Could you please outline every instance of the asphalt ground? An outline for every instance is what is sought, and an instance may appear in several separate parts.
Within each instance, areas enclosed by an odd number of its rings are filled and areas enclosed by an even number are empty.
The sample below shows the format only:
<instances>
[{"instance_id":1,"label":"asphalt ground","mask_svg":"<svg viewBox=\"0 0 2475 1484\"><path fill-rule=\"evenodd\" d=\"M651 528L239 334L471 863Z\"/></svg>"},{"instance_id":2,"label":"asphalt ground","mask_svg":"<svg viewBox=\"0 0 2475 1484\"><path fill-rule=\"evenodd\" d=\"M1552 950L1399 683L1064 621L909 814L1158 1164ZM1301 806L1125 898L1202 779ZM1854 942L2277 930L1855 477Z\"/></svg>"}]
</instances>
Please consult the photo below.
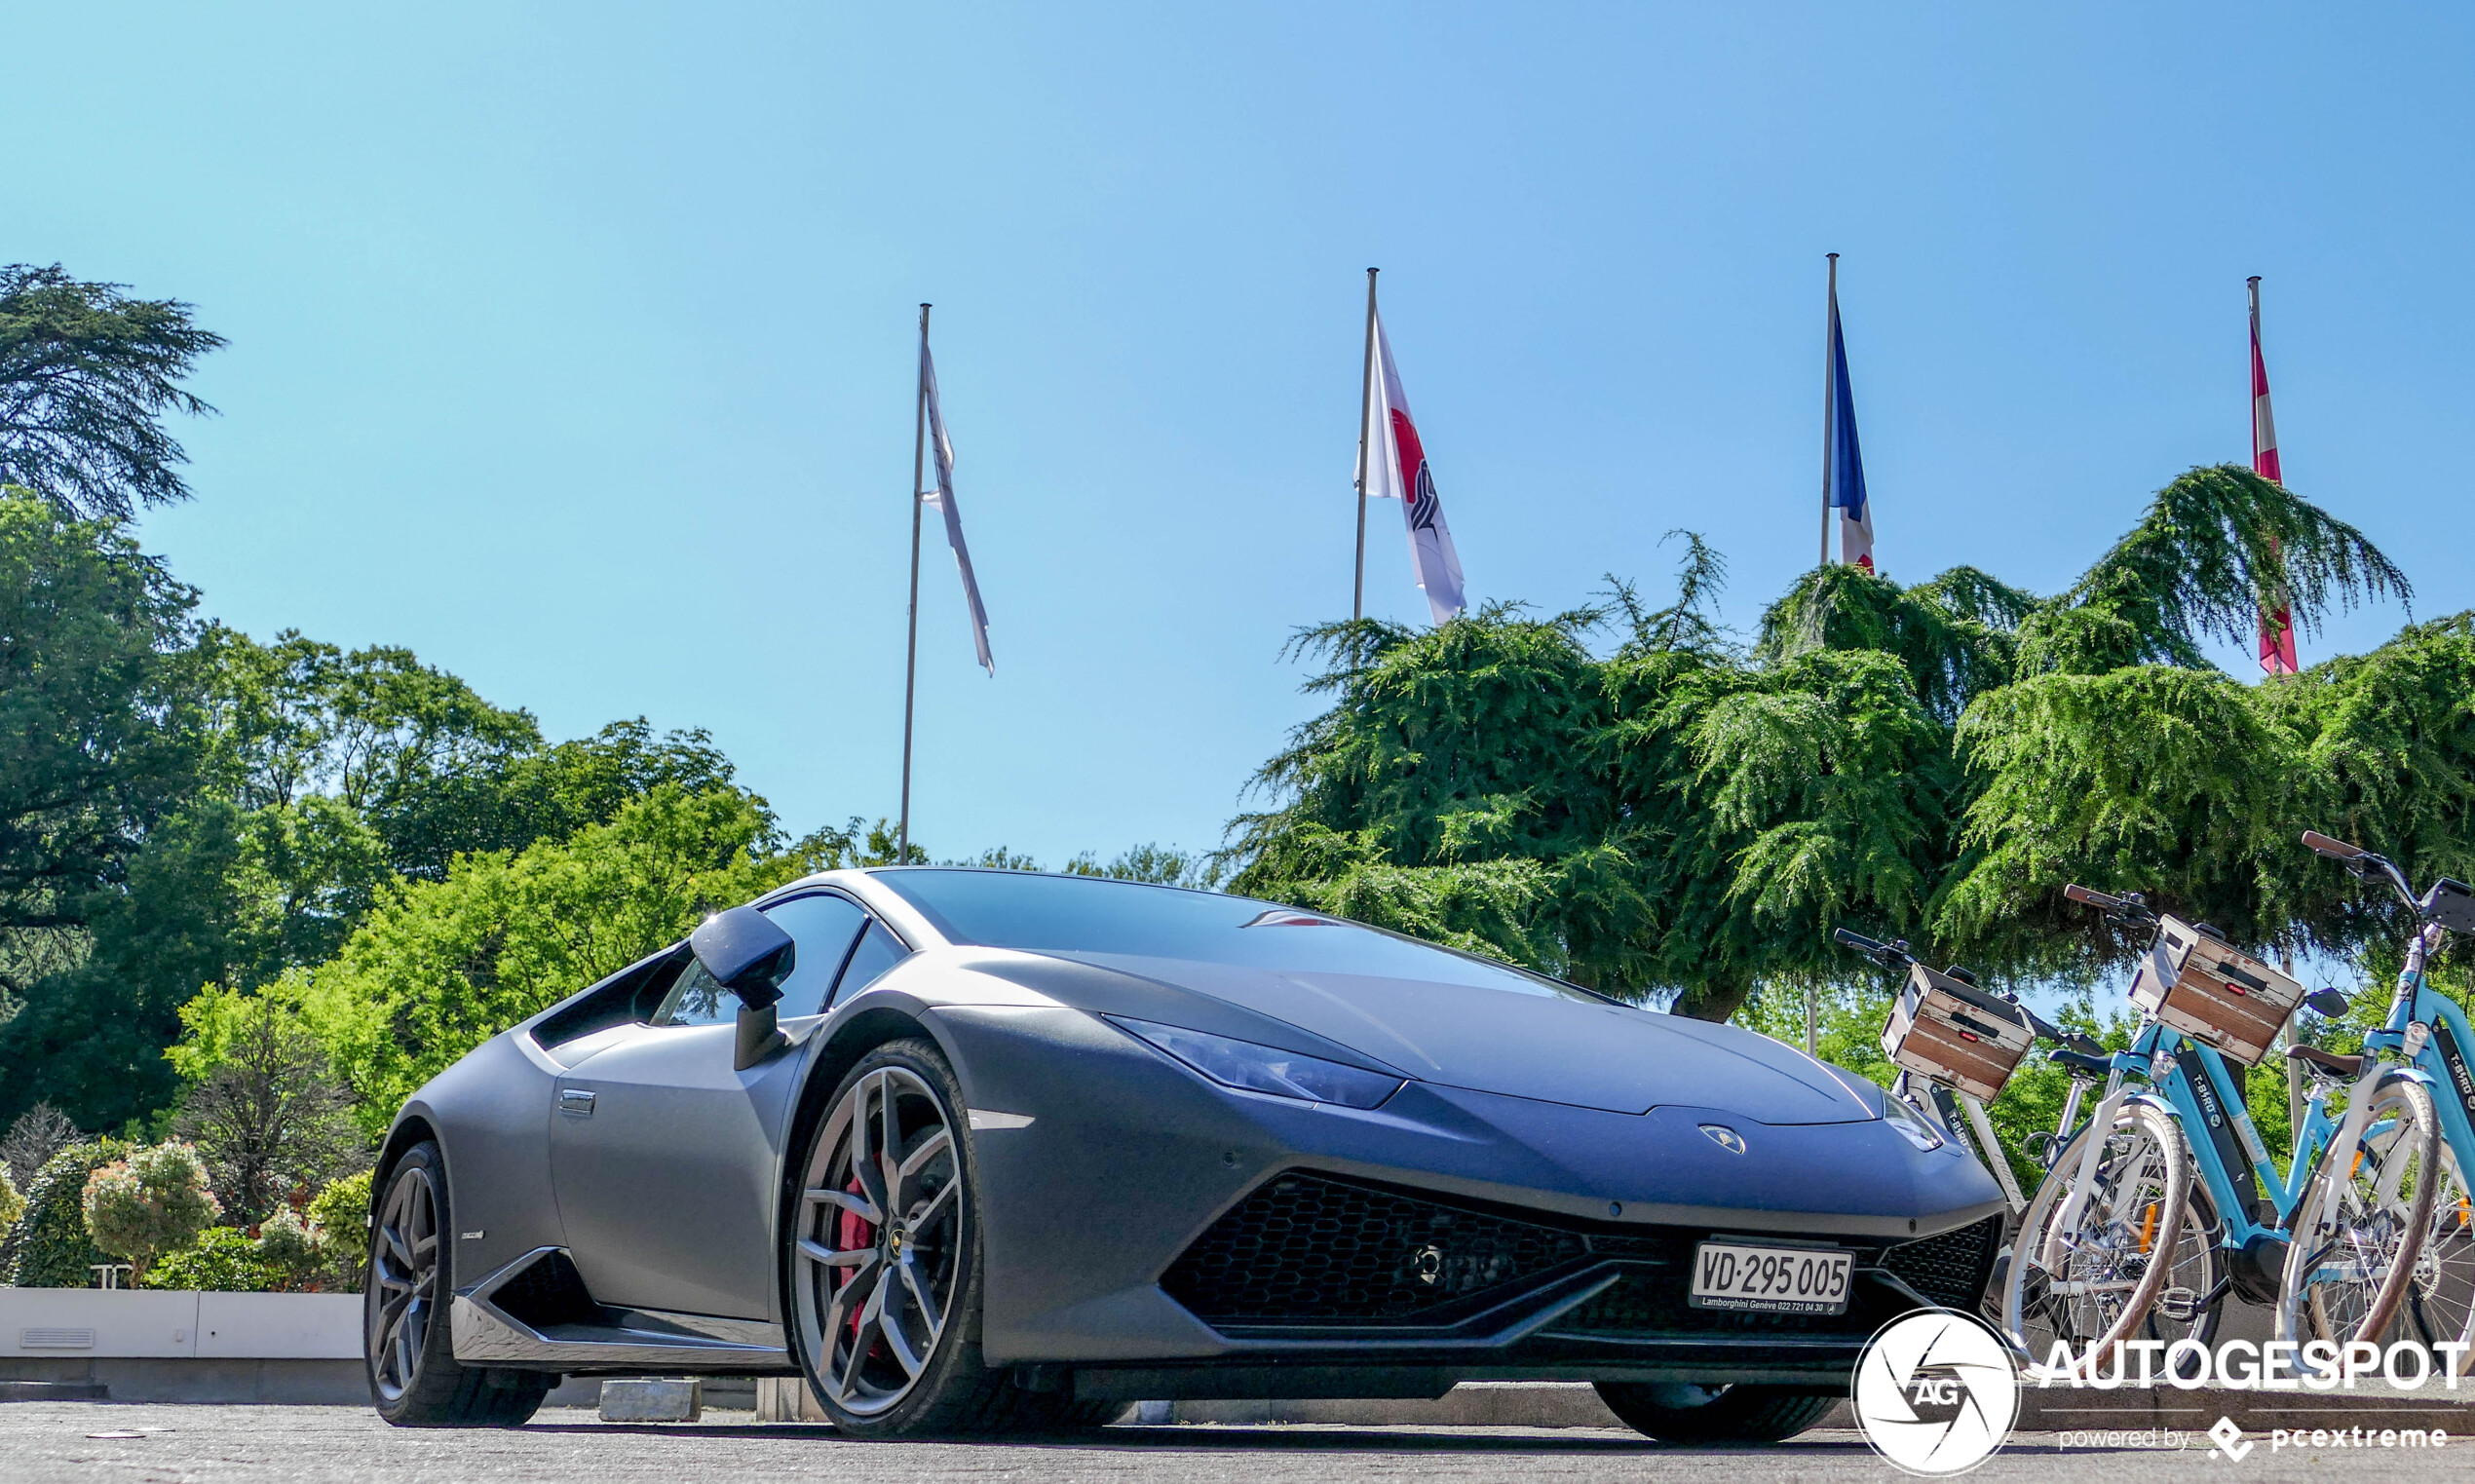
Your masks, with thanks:
<instances>
[{"instance_id":1,"label":"asphalt ground","mask_svg":"<svg viewBox=\"0 0 2475 1484\"><path fill-rule=\"evenodd\" d=\"M845 1441L823 1427L754 1423L749 1413L710 1413L698 1425L608 1425L587 1410L550 1409L515 1430L393 1430L363 1408L35 1403L0 1404L0 1479L15 1484L110 1480L249 1484L342 1480L360 1484L455 1484L536 1480L553 1484L690 1484L706 1479L831 1481L835 1484L1045 1484L1048 1481L1174 1481L1178 1484L1328 1484L1342 1480L1603 1481L1725 1479L1731 1484L1899 1478L1853 1431L1816 1430L1783 1446L1739 1450L1674 1448L1612 1429L1378 1428L1316 1426L1123 1426L1060 1441L891 1444ZM2228 1462L2194 1434L2095 1439L2043 1433L2017 1435L1970 1480L2075 1484L2081 1481L2277 1480L2464 1478L2475 1460L2475 1436L2434 1451L2346 1447L2271 1449L2264 1437L2241 1463Z\"/></svg>"}]
</instances>

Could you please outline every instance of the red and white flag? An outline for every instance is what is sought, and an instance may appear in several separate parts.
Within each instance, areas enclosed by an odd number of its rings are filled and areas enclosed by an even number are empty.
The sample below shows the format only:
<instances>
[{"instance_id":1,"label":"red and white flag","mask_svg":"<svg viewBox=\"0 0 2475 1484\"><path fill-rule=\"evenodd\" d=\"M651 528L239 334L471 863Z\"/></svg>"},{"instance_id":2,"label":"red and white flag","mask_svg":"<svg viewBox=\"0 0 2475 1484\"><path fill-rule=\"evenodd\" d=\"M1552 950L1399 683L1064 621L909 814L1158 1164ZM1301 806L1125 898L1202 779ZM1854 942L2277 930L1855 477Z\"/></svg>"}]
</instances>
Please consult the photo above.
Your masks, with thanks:
<instances>
[{"instance_id":1,"label":"red and white flag","mask_svg":"<svg viewBox=\"0 0 2475 1484\"><path fill-rule=\"evenodd\" d=\"M2258 475L2275 483L2283 481L2260 334L2259 277L2249 279L2250 302L2252 420L2254 469ZM2274 675L2299 673L2299 666L2290 606L2282 590L2262 593L2258 658L2265 672Z\"/></svg>"},{"instance_id":2,"label":"red and white flag","mask_svg":"<svg viewBox=\"0 0 2475 1484\"><path fill-rule=\"evenodd\" d=\"M924 332L921 351L920 383L929 428L929 443L934 476L934 488L917 492L924 507L940 513L961 578L970 612L976 658L993 678L993 660L988 637L988 622L961 523L952 478L954 452L943 422L936 375Z\"/></svg>"},{"instance_id":3,"label":"red and white flag","mask_svg":"<svg viewBox=\"0 0 2475 1484\"><path fill-rule=\"evenodd\" d=\"M1402 499L1409 544L1418 583L1427 595L1434 623L1441 625L1465 610L1464 579L1453 541L1436 494L1431 470L1407 402L1389 343L1378 319L1374 325L1376 349L1366 400L1364 493L1370 498Z\"/></svg>"}]
</instances>

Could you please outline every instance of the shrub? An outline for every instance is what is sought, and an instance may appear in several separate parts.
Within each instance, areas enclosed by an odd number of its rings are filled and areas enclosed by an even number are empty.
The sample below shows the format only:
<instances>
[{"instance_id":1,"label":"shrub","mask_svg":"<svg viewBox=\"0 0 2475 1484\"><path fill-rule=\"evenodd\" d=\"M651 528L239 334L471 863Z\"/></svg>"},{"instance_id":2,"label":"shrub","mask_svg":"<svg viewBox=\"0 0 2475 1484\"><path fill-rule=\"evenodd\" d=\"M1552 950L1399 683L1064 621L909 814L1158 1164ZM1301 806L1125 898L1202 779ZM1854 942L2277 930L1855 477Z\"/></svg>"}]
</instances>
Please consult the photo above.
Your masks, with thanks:
<instances>
[{"instance_id":1,"label":"shrub","mask_svg":"<svg viewBox=\"0 0 2475 1484\"><path fill-rule=\"evenodd\" d=\"M26 1209L26 1201L5 1167L0 1167L0 1228L13 1228Z\"/></svg>"},{"instance_id":2,"label":"shrub","mask_svg":"<svg viewBox=\"0 0 2475 1484\"><path fill-rule=\"evenodd\" d=\"M237 1227L210 1227L200 1233L191 1244L164 1255L142 1277L142 1286L162 1289L241 1292L268 1291L281 1286L284 1275L262 1255L258 1244Z\"/></svg>"},{"instance_id":3,"label":"shrub","mask_svg":"<svg viewBox=\"0 0 2475 1484\"><path fill-rule=\"evenodd\" d=\"M6 1280L12 1285L26 1287L73 1288L93 1285L95 1267L114 1260L95 1246L86 1227L82 1196L91 1172L123 1157L128 1147L115 1139L103 1138L69 1145L46 1161L25 1193L26 1208L10 1236L14 1255Z\"/></svg>"},{"instance_id":4,"label":"shrub","mask_svg":"<svg viewBox=\"0 0 2475 1484\"><path fill-rule=\"evenodd\" d=\"M307 1223L287 1206L280 1208L260 1225L255 1251L286 1291L318 1288L327 1273L328 1253L324 1233L314 1223Z\"/></svg>"},{"instance_id":5,"label":"shrub","mask_svg":"<svg viewBox=\"0 0 2475 1484\"><path fill-rule=\"evenodd\" d=\"M192 1146L175 1140L133 1151L128 1158L92 1172L82 1195L86 1226L96 1247L127 1259L140 1281L157 1257L185 1245L221 1211L209 1188L207 1171Z\"/></svg>"},{"instance_id":6,"label":"shrub","mask_svg":"<svg viewBox=\"0 0 2475 1484\"><path fill-rule=\"evenodd\" d=\"M362 1284L362 1269L368 1260L370 1212L373 1170L364 1170L330 1183L307 1204L306 1216L322 1232L328 1263L340 1288L357 1289Z\"/></svg>"}]
</instances>

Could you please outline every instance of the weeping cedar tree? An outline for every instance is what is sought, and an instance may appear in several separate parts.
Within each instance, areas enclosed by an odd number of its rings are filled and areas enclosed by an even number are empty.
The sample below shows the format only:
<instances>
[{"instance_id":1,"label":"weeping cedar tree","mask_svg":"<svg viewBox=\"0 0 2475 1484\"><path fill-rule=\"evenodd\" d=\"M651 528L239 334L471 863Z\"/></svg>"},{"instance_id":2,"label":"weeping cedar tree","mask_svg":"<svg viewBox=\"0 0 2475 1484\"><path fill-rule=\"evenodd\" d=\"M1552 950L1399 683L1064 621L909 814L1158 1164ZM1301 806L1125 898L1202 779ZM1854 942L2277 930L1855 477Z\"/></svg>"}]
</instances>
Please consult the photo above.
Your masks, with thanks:
<instances>
[{"instance_id":1,"label":"weeping cedar tree","mask_svg":"<svg viewBox=\"0 0 2475 1484\"><path fill-rule=\"evenodd\" d=\"M174 503L189 496L178 470L187 456L161 422L167 410L204 416L214 409L179 385L198 360L226 342L192 323L190 306L177 301L132 299L116 285L74 281L62 269L19 264L0 267L0 481L31 489L70 518L128 517L140 506Z\"/></svg>"},{"instance_id":2,"label":"weeping cedar tree","mask_svg":"<svg viewBox=\"0 0 2475 1484\"><path fill-rule=\"evenodd\" d=\"M2143 519L2063 595L2041 599L1965 566L1911 588L1845 565L1810 572L1766 612L1753 642L1739 646L1708 611L1725 568L1692 537L1676 604L1652 612L1619 581L1603 603L1544 618L1505 603L1424 631L1371 621L1304 629L1292 647L1324 663L1306 688L1334 700L1259 771L1254 785L1275 806L1233 821L1234 887L1518 961L1610 993L1724 1020L1761 984L1853 983L1871 973L1828 940L1836 923L1910 938L1927 953L2020 976L2089 975L2135 950L2060 897L2066 882L2151 891L2167 909L2212 921L2256 948L2378 949L2387 930L2346 880L2292 845L2303 826L2347 832L2426 871L2470 869L2466 816L2475 803L2475 719L2459 702L2475 681L2475 628L2463 618L2408 629L2375 655L2326 662L2293 682L2244 685L2206 663L2205 640L2250 638L2260 591L2283 592L2306 634L2334 608L2411 592L2406 577L2358 532L2252 472L2229 466L2190 470L2158 493Z\"/></svg>"}]
</instances>

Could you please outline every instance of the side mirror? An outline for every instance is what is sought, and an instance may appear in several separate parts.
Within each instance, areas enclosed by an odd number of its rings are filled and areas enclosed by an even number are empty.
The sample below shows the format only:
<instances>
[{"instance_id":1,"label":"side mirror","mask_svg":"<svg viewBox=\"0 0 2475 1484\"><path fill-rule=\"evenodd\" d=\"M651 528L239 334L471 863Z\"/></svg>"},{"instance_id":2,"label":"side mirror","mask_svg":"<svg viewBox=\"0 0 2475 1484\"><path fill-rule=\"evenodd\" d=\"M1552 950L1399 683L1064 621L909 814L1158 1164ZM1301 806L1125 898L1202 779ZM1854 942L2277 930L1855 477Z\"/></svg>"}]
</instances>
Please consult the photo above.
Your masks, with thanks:
<instances>
[{"instance_id":1,"label":"side mirror","mask_svg":"<svg viewBox=\"0 0 2475 1484\"><path fill-rule=\"evenodd\" d=\"M698 927L688 939L692 952L714 980L736 995L750 1008L770 1008L781 999L781 983L790 975L795 960L795 943L787 932L753 906L740 906L713 916Z\"/></svg>"},{"instance_id":2,"label":"side mirror","mask_svg":"<svg viewBox=\"0 0 2475 1484\"><path fill-rule=\"evenodd\" d=\"M792 936L753 906L742 905L705 920L690 936L691 951L709 975L742 1002L736 1022L735 1070L746 1070L788 1044L777 1025L781 986L794 968L796 950Z\"/></svg>"},{"instance_id":3,"label":"side mirror","mask_svg":"<svg viewBox=\"0 0 2475 1484\"><path fill-rule=\"evenodd\" d=\"M2304 1005L2321 1016L2334 1019L2345 1013L2349 1005L2349 999L2336 988L2323 988L2311 992L2304 998Z\"/></svg>"}]
</instances>

